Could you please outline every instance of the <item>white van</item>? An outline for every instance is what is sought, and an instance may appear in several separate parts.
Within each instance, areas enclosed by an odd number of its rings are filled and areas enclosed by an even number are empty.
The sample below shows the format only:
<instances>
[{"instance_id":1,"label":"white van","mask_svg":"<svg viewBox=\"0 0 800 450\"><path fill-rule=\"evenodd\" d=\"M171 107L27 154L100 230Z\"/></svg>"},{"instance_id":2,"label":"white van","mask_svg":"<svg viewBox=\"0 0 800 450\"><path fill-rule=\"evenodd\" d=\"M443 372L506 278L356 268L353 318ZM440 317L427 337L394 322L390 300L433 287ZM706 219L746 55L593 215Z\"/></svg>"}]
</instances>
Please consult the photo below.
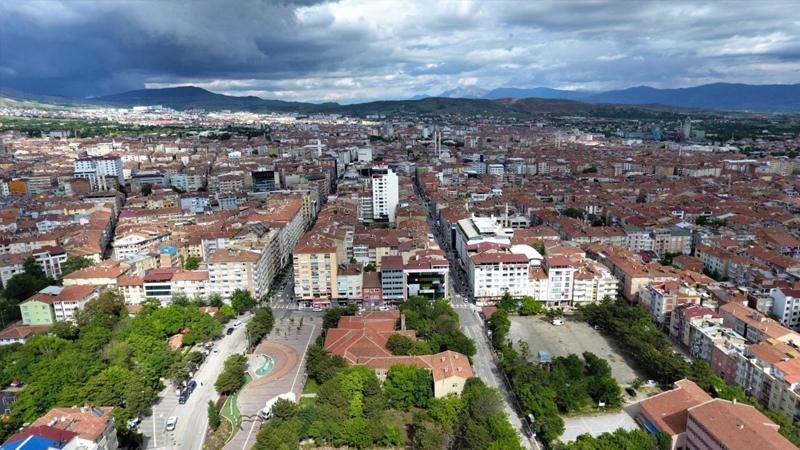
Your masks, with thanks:
<instances>
[{"instance_id":1,"label":"white van","mask_svg":"<svg viewBox=\"0 0 800 450\"><path fill-rule=\"evenodd\" d=\"M552 325L556 326L560 326L564 325L564 324L563 320L559 319L553 319L552 324Z\"/></svg>"},{"instance_id":2,"label":"white van","mask_svg":"<svg viewBox=\"0 0 800 450\"><path fill-rule=\"evenodd\" d=\"M273 406L280 400L287 400L295 403L297 402L295 394L292 392L281 394L269 400L259 413L259 417L264 420L268 420L271 418Z\"/></svg>"}]
</instances>

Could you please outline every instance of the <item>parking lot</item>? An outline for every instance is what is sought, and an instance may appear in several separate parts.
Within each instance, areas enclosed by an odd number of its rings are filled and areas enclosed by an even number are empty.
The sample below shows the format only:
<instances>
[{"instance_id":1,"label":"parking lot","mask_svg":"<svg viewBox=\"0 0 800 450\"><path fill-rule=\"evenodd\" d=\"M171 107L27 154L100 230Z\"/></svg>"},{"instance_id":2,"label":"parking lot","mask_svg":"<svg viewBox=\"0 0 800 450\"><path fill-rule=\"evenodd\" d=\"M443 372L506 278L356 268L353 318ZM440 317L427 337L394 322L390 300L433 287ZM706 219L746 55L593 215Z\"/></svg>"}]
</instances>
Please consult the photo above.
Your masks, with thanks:
<instances>
[{"instance_id":1,"label":"parking lot","mask_svg":"<svg viewBox=\"0 0 800 450\"><path fill-rule=\"evenodd\" d=\"M565 430L559 439L563 442L567 442L574 441L579 435L587 433L596 436L606 432L613 432L619 428L623 428L627 430L635 430L640 428L628 412L624 411L614 413L590 416L573 417L564 419L565 426Z\"/></svg>"},{"instance_id":2,"label":"parking lot","mask_svg":"<svg viewBox=\"0 0 800 450\"><path fill-rule=\"evenodd\" d=\"M553 357L564 356L574 353L579 355L586 351L592 352L599 357L606 359L611 367L613 376L623 386L629 385L637 378L637 374L632 367L614 347L613 342L584 322L567 318L563 319L563 325L558 326L554 325L543 316L529 316L525 317L511 316L511 328L509 337L515 345L521 340L528 343L530 350L530 359L536 360L538 351L549 351Z\"/></svg>"}]
</instances>

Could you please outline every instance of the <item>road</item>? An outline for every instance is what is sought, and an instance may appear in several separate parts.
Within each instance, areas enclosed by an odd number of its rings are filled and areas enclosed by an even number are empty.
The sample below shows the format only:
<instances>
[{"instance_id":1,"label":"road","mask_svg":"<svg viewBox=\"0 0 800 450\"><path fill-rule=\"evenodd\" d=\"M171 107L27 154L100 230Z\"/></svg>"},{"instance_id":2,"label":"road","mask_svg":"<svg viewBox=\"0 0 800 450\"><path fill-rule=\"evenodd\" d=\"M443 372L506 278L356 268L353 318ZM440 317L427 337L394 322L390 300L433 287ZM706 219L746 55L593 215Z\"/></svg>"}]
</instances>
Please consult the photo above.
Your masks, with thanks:
<instances>
[{"instance_id":1,"label":"road","mask_svg":"<svg viewBox=\"0 0 800 450\"><path fill-rule=\"evenodd\" d=\"M498 366L495 355L485 331L482 320L478 314L478 309L470 300L470 293L466 278L460 267L452 250L440 229L436 224L436 220L429 212L428 221L441 248L446 251L450 266L450 271L448 291L450 295L451 303L458 314L462 330L475 343L476 353L473 358L473 366L474 374L483 380L487 385L498 389L502 396L507 417L520 436L523 448L539 450L543 448L535 437L530 438L531 433L527 423L522 421L515 410L511 406L515 401L513 394L510 390ZM423 207L428 209L423 202Z\"/></svg>"},{"instance_id":2,"label":"road","mask_svg":"<svg viewBox=\"0 0 800 450\"><path fill-rule=\"evenodd\" d=\"M223 369L225 359L232 354L245 352L246 347L245 326L243 325L235 329L231 336L226 335L216 342L214 348L220 351L216 353L212 352L201 365L194 377L198 385L185 404L179 405L176 389L171 383L159 394L158 403L153 406L151 416L144 419L139 427L144 436L143 448L154 449L177 449L196 450L201 448L204 442L207 425L207 404L209 400L216 401L218 397L213 385L218 375ZM165 427L166 419L172 415L178 418L176 428L173 432L166 432ZM245 323L252 315L244 315L238 319Z\"/></svg>"}]
</instances>

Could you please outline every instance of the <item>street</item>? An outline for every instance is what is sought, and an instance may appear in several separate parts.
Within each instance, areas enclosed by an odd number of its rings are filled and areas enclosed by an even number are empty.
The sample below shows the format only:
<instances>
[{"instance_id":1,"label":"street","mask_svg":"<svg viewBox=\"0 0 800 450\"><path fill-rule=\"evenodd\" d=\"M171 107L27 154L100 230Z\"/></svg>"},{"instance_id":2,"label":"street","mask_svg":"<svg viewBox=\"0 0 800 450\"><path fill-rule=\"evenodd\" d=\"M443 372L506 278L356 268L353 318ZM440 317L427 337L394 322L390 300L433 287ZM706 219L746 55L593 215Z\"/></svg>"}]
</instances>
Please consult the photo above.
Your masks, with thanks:
<instances>
[{"instance_id":1,"label":"street","mask_svg":"<svg viewBox=\"0 0 800 450\"><path fill-rule=\"evenodd\" d=\"M170 382L164 382L168 385L159 395L158 403L153 406L151 416L142 419L140 429L144 436L143 448L152 449L179 449L194 450L202 448L207 426L207 404L209 400L216 401L218 397L214 387L214 383L218 375L222 371L225 359L232 354L244 352L246 346L245 325L241 325L229 336L225 335L215 342L214 348L220 351L210 354L199 368L193 379L197 381L197 386L184 405L179 405L176 389ZM178 418L175 430L171 432L165 431L165 424L170 415ZM252 316L248 314L238 318L244 323ZM225 325L223 331L230 325Z\"/></svg>"},{"instance_id":2,"label":"street","mask_svg":"<svg viewBox=\"0 0 800 450\"><path fill-rule=\"evenodd\" d=\"M478 307L469 301L470 296L469 287L465 277L459 267L457 259L442 233L433 216L429 213L428 221L440 247L447 253L447 257L450 263L450 271L448 291L451 303L458 315L461 327L465 334L475 343L476 353L473 358L473 373L480 378L489 386L498 389L502 396L507 417L521 437L521 442L524 448L540 450L542 447L536 438L529 438L528 424L524 423L511 406L514 402L513 394L509 389L497 364L491 344L485 332L482 321L478 314Z\"/></svg>"}]
</instances>

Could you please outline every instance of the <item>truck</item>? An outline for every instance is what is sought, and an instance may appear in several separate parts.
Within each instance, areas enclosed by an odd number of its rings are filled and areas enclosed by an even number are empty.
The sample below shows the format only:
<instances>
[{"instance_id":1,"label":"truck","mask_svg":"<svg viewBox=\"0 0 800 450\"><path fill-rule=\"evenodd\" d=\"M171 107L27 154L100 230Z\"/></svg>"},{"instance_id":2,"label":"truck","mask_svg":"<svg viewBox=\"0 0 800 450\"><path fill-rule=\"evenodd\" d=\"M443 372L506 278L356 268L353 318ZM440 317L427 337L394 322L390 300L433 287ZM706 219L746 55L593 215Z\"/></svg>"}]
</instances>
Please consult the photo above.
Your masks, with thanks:
<instances>
[{"instance_id":1,"label":"truck","mask_svg":"<svg viewBox=\"0 0 800 450\"><path fill-rule=\"evenodd\" d=\"M270 419L272 414L272 409L275 404L280 400L287 400L296 403L297 401L295 394L292 391L287 393L281 394L271 399L266 403L265 407L260 410L258 414L261 419L266 421Z\"/></svg>"}]
</instances>

